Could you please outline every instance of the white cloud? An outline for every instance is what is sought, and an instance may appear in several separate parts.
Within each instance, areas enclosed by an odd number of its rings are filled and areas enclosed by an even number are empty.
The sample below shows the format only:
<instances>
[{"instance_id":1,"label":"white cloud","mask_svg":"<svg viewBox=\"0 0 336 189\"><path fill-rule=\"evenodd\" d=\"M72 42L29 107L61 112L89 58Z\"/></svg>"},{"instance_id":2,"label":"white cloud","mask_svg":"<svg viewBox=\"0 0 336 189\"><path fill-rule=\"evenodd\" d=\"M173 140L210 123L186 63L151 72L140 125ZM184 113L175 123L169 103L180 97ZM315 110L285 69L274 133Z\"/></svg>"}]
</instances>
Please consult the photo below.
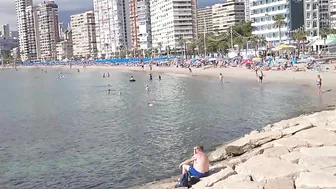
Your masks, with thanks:
<instances>
[{"instance_id":1,"label":"white cloud","mask_svg":"<svg viewBox=\"0 0 336 189\"><path fill-rule=\"evenodd\" d=\"M16 30L17 20L16 22L16 17L15 0L1 0L0 11L0 25L5 24L10 24L10 26L12 30ZM93 0L54 0L57 5L58 3L60 15L63 11L75 11L79 9L83 9L87 10L92 9L93 5ZM44 1L46 0L33 0L35 5Z\"/></svg>"}]
</instances>

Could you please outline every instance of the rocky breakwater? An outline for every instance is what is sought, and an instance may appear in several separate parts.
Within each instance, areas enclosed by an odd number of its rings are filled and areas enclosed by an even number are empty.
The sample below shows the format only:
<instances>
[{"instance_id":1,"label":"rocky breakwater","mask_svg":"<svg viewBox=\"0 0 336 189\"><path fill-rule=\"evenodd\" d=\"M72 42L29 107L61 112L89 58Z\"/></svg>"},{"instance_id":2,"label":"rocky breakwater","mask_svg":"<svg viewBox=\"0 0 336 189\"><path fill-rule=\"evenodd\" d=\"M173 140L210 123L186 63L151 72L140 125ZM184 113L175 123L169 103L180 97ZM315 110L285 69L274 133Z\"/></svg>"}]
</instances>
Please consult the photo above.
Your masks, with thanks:
<instances>
[{"instance_id":1,"label":"rocky breakwater","mask_svg":"<svg viewBox=\"0 0 336 189\"><path fill-rule=\"evenodd\" d=\"M209 154L209 158L214 165L211 168L211 175L203 179L191 188L196 189L202 189L206 188L221 189L336 189L336 110L330 111L323 111L309 115L305 115L291 119L268 125L260 131L253 131L249 134L237 140L221 146ZM155 183L151 183L138 188L168 189L173 188L176 183L176 178Z\"/></svg>"}]
</instances>

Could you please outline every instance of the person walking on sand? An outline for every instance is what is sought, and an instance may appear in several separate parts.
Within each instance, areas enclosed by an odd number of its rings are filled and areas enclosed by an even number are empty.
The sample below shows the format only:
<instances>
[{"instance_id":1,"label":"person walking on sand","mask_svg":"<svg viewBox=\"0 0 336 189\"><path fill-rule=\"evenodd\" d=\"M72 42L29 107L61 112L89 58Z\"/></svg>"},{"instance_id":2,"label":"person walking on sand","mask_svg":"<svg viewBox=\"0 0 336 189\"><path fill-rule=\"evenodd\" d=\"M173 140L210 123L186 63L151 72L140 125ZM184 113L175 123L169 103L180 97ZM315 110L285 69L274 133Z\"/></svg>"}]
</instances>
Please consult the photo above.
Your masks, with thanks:
<instances>
[{"instance_id":1,"label":"person walking on sand","mask_svg":"<svg viewBox=\"0 0 336 189\"><path fill-rule=\"evenodd\" d=\"M194 147L194 154L192 158L185 161L180 164L179 167L182 171L182 174L184 174L188 172L190 175L195 176L199 178L205 177L209 175L209 166L210 166L208 157L204 151L204 147L202 146L198 146Z\"/></svg>"},{"instance_id":2,"label":"person walking on sand","mask_svg":"<svg viewBox=\"0 0 336 189\"><path fill-rule=\"evenodd\" d=\"M220 81L223 82L223 76L221 72L220 75Z\"/></svg>"},{"instance_id":3,"label":"person walking on sand","mask_svg":"<svg viewBox=\"0 0 336 189\"><path fill-rule=\"evenodd\" d=\"M317 85L318 93L320 96L322 93L322 88L321 90L322 84L322 80L320 75L318 75L317 78L316 83L317 81Z\"/></svg>"},{"instance_id":4,"label":"person walking on sand","mask_svg":"<svg viewBox=\"0 0 336 189\"><path fill-rule=\"evenodd\" d=\"M262 85L264 75L263 74L263 73L260 68L257 68L256 70L256 74L258 81L259 84Z\"/></svg>"}]
</instances>

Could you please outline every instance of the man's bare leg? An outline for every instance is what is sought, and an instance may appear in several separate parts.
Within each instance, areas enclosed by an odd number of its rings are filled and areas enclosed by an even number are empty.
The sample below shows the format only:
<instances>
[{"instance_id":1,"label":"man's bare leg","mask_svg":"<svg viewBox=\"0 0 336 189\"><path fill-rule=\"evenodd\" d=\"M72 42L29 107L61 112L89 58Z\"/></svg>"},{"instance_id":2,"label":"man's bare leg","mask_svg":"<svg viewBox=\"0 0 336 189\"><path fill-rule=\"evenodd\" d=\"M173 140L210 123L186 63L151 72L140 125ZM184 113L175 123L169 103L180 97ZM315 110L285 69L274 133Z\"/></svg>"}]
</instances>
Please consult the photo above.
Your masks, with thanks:
<instances>
[{"instance_id":1,"label":"man's bare leg","mask_svg":"<svg viewBox=\"0 0 336 189\"><path fill-rule=\"evenodd\" d=\"M182 174L184 174L188 172L190 167L189 165L183 165L182 168Z\"/></svg>"}]
</instances>

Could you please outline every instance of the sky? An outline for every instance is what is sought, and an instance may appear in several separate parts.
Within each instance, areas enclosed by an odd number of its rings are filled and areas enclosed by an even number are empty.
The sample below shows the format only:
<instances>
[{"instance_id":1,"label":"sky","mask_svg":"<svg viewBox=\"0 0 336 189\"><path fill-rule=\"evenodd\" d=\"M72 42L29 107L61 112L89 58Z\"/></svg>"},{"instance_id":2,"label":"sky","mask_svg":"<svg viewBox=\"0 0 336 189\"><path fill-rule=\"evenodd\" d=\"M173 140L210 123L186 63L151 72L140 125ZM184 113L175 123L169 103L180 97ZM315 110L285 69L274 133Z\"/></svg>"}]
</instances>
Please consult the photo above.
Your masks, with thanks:
<instances>
[{"instance_id":1,"label":"sky","mask_svg":"<svg viewBox=\"0 0 336 189\"><path fill-rule=\"evenodd\" d=\"M70 19L70 15L75 14L77 14L88 10L92 10L93 8L93 0L55 0L55 1L59 6L59 20L65 23L68 23ZM15 0L1 0L0 13L0 25L6 24L10 24L11 31L12 30L17 30L16 25L16 19ZM199 7L203 7L217 3L223 2L223 0L198 0L198 5ZM45 0L33 0L35 5Z\"/></svg>"}]
</instances>

